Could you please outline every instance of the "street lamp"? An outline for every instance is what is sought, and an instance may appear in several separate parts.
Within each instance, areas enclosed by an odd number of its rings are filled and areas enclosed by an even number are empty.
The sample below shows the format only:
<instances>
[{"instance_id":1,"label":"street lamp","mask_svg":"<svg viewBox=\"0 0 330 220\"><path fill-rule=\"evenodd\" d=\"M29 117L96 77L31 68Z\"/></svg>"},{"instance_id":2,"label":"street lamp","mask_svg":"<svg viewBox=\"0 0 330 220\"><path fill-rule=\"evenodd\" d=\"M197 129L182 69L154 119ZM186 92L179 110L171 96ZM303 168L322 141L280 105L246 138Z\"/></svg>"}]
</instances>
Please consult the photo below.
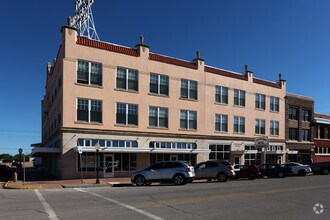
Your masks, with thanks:
<instances>
[{"instance_id":1,"label":"street lamp","mask_svg":"<svg viewBox=\"0 0 330 220\"><path fill-rule=\"evenodd\" d=\"M97 175L96 184L100 184L99 177L99 153L100 145L98 141L95 145L96 152L97 156L96 154L97 158Z\"/></svg>"}]
</instances>

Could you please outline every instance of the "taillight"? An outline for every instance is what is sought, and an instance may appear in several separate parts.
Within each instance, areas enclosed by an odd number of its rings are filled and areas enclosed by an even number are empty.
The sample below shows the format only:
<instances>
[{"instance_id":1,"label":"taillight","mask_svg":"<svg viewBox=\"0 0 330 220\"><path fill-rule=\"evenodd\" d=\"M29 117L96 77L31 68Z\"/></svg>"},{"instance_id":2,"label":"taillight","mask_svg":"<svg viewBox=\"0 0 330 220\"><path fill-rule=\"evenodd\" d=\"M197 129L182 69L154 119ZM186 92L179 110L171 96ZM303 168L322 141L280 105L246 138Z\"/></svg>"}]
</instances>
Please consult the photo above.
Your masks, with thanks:
<instances>
[{"instance_id":1,"label":"taillight","mask_svg":"<svg viewBox=\"0 0 330 220\"><path fill-rule=\"evenodd\" d=\"M186 169L187 174L189 172L191 172L190 168L188 166Z\"/></svg>"},{"instance_id":2,"label":"taillight","mask_svg":"<svg viewBox=\"0 0 330 220\"><path fill-rule=\"evenodd\" d=\"M234 170L234 167L231 165L229 166L230 170Z\"/></svg>"}]
</instances>

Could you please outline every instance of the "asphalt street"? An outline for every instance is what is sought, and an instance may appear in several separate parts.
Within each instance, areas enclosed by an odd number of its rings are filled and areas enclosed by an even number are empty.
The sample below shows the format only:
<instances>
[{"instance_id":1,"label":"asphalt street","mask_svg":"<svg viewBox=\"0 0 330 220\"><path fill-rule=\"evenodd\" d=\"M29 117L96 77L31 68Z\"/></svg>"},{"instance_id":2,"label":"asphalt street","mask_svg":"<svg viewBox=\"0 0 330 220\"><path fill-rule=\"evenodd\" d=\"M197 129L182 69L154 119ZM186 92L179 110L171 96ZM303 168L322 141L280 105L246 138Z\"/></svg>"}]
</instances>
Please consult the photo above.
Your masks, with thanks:
<instances>
[{"instance_id":1,"label":"asphalt street","mask_svg":"<svg viewBox=\"0 0 330 220\"><path fill-rule=\"evenodd\" d=\"M169 185L153 185L146 187L107 187L72 189L40 190L10 190L0 189L0 219L330 219L330 176L308 176L304 177L292 177L281 179L258 179L253 181L245 180L235 180L224 183L213 182L195 183L179 186Z\"/></svg>"}]
</instances>

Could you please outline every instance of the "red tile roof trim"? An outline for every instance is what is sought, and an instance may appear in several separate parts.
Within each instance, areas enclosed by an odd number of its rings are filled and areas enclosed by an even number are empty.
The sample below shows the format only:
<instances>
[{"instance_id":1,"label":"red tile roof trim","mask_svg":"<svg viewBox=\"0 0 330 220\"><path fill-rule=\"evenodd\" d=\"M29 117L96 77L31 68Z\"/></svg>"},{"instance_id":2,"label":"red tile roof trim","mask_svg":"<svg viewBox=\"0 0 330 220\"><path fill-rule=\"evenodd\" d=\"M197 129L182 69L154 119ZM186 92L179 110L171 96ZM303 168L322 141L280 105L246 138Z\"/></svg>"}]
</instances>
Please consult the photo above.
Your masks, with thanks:
<instances>
[{"instance_id":1,"label":"red tile roof trim","mask_svg":"<svg viewBox=\"0 0 330 220\"><path fill-rule=\"evenodd\" d=\"M80 45L96 48L114 52L132 56L138 57L138 53L137 50L121 46L107 43L93 40L90 40L90 39L78 36L77 39L77 44Z\"/></svg>"},{"instance_id":2,"label":"red tile roof trim","mask_svg":"<svg viewBox=\"0 0 330 220\"><path fill-rule=\"evenodd\" d=\"M248 79L244 75L238 74L237 74L223 70L214 68L213 67L205 66L204 71L207 72L216 74L224 76L233 78L247 81Z\"/></svg>"},{"instance_id":3,"label":"red tile roof trim","mask_svg":"<svg viewBox=\"0 0 330 220\"><path fill-rule=\"evenodd\" d=\"M193 69L197 69L197 65L195 63L181 60L173 58L160 55L159 54L149 53L149 59L151 60L160 62L174 65L188 68Z\"/></svg>"},{"instance_id":4,"label":"red tile roof trim","mask_svg":"<svg viewBox=\"0 0 330 220\"><path fill-rule=\"evenodd\" d=\"M330 115L326 115L322 114L314 113L314 118L315 118L329 119L330 121Z\"/></svg>"},{"instance_id":5,"label":"red tile roof trim","mask_svg":"<svg viewBox=\"0 0 330 220\"><path fill-rule=\"evenodd\" d=\"M253 78L253 82L259 84L267 86L276 88L281 89L281 86L279 84L263 80L255 78Z\"/></svg>"}]
</instances>

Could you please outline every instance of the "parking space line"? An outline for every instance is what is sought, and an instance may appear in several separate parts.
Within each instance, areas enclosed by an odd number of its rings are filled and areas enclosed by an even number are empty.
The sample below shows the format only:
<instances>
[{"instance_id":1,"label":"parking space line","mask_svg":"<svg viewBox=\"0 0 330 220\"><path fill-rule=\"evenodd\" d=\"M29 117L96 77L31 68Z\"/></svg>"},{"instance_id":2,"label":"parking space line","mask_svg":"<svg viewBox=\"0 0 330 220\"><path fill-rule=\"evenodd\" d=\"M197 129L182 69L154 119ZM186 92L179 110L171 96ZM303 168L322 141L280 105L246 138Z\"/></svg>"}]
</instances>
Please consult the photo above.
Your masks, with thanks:
<instances>
[{"instance_id":1,"label":"parking space line","mask_svg":"<svg viewBox=\"0 0 330 220\"><path fill-rule=\"evenodd\" d=\"M38 198L42 204L45 210L48 215L48 218L51 220L59 220L57 216L54 211L46 201L45 199L39 191L40 190L35 189L34 191L36 194Z\"/></svg>"},{"instance_id":2,"label":"parking space line","mask_svg":"<svg viewBox=\"0 0 330 220\"><path fill-rule=\"evenodd\" d=\"M103 199L116 204L126 208L132 210L150 218L156 220L165 220L162 218L145 211L134 207L123 203L113 199L108 198L98 194L91 192L87 191L77 188L75 188L75 190L86 193L88 193L95 196Z\"/></svg>"}]
</instances>

